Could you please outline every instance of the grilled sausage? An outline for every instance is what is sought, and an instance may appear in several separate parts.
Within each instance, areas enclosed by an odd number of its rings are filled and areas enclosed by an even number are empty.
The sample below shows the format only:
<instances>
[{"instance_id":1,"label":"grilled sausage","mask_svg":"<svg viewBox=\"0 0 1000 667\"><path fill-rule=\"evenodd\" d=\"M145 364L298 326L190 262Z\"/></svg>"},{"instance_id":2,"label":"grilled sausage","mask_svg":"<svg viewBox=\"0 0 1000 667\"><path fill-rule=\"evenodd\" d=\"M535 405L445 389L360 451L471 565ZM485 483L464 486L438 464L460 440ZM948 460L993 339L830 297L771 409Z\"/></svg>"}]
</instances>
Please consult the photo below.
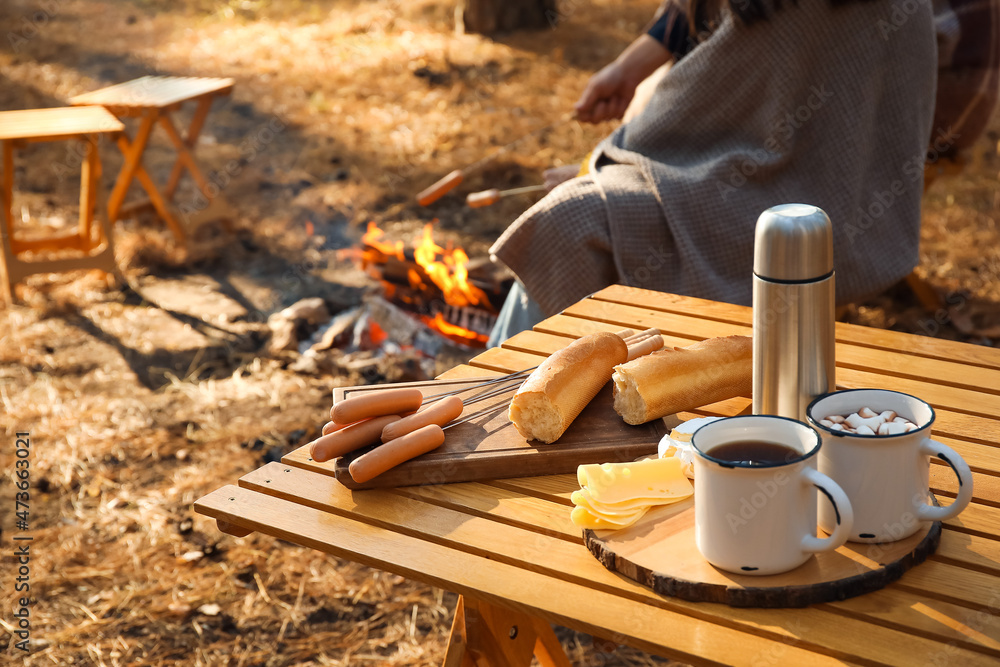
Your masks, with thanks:
<instances>
[{"instance_id":1,"label":"grilled sausage","mask_svg":"<svg viewBox=\"0 0 1000 667\"><path fill-rule=\"evenodd\" d=\"M376 417L355 423L327 435L323 435L312 443L310 452L314 461L323 462L343 455L368 445L378 442L383 429L389 424L400 419L399 415L389 415Z\"/></svg>"},{"instance_id":2,"label":"grilled sausage","mask_svg":"<svg viewBox=\"0 0 1000 667\"><path fill-rule=\"evenodd\" d=\"M382 433L382 442L386 443L403 436L427 425L435 424L442 427L462 414L464 406L462 399L457 396L449 396L430 406L421 411L392 423L386 426Z\"/></svg>"},{"instance_id":3,"label":"grilled sausage","mask_svg":"<svg viewBox=\"0 0 1000 667\"><path fill-rule=\"evenodd\" d=\"M382 445L352 461L349 467L349 472L356 483L364 483L401 463L439 447L445 441L445 435L441 427L435 424L430 424Z\"/></svg>"},{"instance_id":4,"label":"grilled sausage","mask_svg":"<svg viewBox=\"0 0 1000 667\"><path fill-rule=\"evenodd\" d=\"M396 415L417 410L422 402L423 396L419 389L412 388L400 388L366 392L358 396L349 398L336 404L331 411L332 421L338 424L350 424L368 418L389 415Z\"/></svg>"}]
</instances>

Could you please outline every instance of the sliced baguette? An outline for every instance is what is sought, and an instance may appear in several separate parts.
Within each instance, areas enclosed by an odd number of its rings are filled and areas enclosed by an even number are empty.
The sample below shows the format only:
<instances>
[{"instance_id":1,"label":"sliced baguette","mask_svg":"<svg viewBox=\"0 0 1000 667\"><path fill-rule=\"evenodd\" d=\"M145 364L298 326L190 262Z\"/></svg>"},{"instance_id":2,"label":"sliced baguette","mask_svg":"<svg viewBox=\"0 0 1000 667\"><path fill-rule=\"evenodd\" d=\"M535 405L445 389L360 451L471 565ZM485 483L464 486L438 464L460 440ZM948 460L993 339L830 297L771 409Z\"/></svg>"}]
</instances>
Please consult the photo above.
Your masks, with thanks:
<instances>
[{"instance_id":1,"label":"sliced baguette","mask_svg":"<svg viewBox=\"0 0 1000 667\"><path fill-rule=\"evenodd\" d=\"M628 348L620 336L610 333L597 333L582 337L549 357L526 380L511 401L508 416L520 434L527 439L550 443L560 438L572 422L610 379L614 366L622 363L628 358Z\"/></svg>"},{"instance_id":2,"label":"sliced baguette","mask_svg":"<svg viewBox=\"0 0 1000 667\"><path fill-rule=\"evenodd\" d=\"M613 374L615 399L613 408L628 424L637 425L672 414L738 396L750 396L752 385L752 338L747 336L729 336L705 340L687 347L666 348L615 367Z\"/></svg>"}]
</instances>

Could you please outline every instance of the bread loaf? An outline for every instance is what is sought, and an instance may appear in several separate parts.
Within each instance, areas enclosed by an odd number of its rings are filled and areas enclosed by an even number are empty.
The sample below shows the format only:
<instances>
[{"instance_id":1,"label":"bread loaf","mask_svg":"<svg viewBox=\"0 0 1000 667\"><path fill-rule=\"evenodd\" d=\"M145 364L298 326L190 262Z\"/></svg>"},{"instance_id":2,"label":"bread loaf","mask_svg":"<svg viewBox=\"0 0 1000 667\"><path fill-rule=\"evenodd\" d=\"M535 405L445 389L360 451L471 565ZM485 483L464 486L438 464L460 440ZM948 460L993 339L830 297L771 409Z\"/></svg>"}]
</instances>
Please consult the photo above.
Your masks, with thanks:
<instances>
[{"instance_id":1,"label":"bread loaf","mask_svg":"<svg viewBox=\"0 0 1000 667\"><path fill-rule=\"evenodd\" d=\"M747 336L729 336L705 340L687 347L666 348L615 367L613 375L615 396L614 409L629 424L636 425L679 412L738 396L750 396L752 385L752 338Z\"/></svg>"},{"instance_id":2,"label":"bread loaf","mask_svg":"<svg viewBox=\"0 0 1000 667\"><path fill-rule=\"evenodd\" d=\"M512 399L508 414L520 434L527 439L550 443L560 438L572 422L610 379L614 367L627 359L628 348L620 336L610 333L597 333L582 337L551 356L532 372Z\"/></svg>"}]
</instances>

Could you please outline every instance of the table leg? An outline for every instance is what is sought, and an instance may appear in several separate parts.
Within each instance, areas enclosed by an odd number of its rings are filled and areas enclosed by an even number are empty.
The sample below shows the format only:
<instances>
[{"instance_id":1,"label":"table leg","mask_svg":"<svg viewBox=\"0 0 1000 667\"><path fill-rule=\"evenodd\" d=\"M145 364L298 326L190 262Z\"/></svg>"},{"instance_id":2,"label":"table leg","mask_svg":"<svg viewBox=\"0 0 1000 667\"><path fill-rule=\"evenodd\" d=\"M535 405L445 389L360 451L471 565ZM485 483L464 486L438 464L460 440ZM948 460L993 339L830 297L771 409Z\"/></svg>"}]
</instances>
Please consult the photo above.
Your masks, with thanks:
<instances>
[{"instance_id":1,"label":"table leg","mask_svg":"<svg viewBox=\"0 0 1000 667\"><path fill-rule=\"evenodd\" d=\"M91 151L88 157L91 163L90 168L91 187L92 191L91 200L93 206L92 213L92 219L96 217L99 229L99 236L104 239L105 249L101 254L106 254L108 267L105 274L105 279L109 289L114 289L125 280L119 271L115 259L113 232L113 228L110 221L102 212L107 210L104 206L102 181L103 173L99 147L101 136L96 134L89 137L91 144Z\"/></svg>"},{"instance_id":2,"label":"table leg","mask_svg":"<svg viewBox=\"0 0 1000 667\"><path fill-rule=\"evenodd\" d=\"M443 667L528 667L535 656L543 667L570 667L569 662L549 624L539 619L524 613L461 596L458 603Z\"/></svg>"},{"instance_id":3,"label":"table leg","mask_svg":"<svg viewBox=\"0 0 1000 667\"><path fill-rule=\"evenodd\" d=\"M465 612L464 597L460 596L456 608L443 667L475 667L475 663L467 650L467 634L465 620Z\"/></svg>"},{"instance_id":4,"label":"table leg","mask_svg":"<svg viewBox=\"0 0 1000 667\"><path fill-rule=\"evenodd\" d=\"M121 207L137 169L141 167L141 159L158 114L155 110L143 114L135 139L130 143L124 133L119 135L117 143L124 159L124 163L113 188L108 200L108 215L110 223L117 221Z\"/></svg>"},{"instance_id":5,"label":"table leg","mask_svg":"<svg viewBox=\"0 0 1000 667\"><path fill-rule=\"evenodd\" d=\"M3 261L2 265L3 279L2 287L4 296L8 304L13 304L13 293L12 274L13 264L16 260L13 253L12 242L14 235L12 200L13 180L14 167L13 162L13 146L11 141L2 141L2 172L0 172L0 209L2 209L2 219L0 229L0 245L2 245Z\"/></svg>"},{"instance_id":6,"label":"table leg","mask_svg":"<svg viewBox=\"0 0 1000 667\"><path fill-rule=\"evenodd\" d=\"M166 202L157 189L153 180L140 164L135 172L135 176L149 196L152 204L159 215L172 231L178 243L184 245L186 238L186 234L183 228L174 217L170 211Z\"/></svg>"},{"instance_id":7,"label":"table leg","mask_svg":"<svg viewBox=\"0 0 1000 667\"><path fill-rule=\"evenodd\" d=\"M534 618L536 636L536 641L533 653L541 667L572 667L572 666L550 624L542 619Z\"/></svg>"},{"instance_id":8,"label":"table leg","mask_svg":"<svg viewBox=\"0 0 1000 667\"><path fill-rule=\"evenodd\" d=\"M209 96L200 99L186 134L183 139L167 114L160 117L161 124L173 142L178 152L178 156L164 190L164 196L171 201L186 166L205 198L211 199L207 190L208 183L195 162L193 153L200 133L211 107L213 98Z\"/></svg>"},{"instance_id":9,"label":"table leg","mask_svg":"<svg viewBox=\"0 0 1000 667\"><path fill-rule=\"evenodd\" d=\"M150 200L161 219L168 225L178 242L183 245L186 239L185 231L170 211L165 200L158 191L154 182L141 164L142 155L159 114L155 109L144 115L135 139L131 143L123 133L118 137L117 144L125 160L124 164L109 198L108 207L108 218L111 223L118 220L124 198L133 179L137 179L150 198Z\"/></svg>"},{"instance_id":10,"label":"table leg","mask_svg":"<svg viewBox=\"0 0 1000 667\"><path fill-rule=\"evenodd\" d=\"M100 166L95 159L97 152L96 137L88 136L83 139L86 152L81 165L81 185L79 205L79 219L78 234L81 239L81 250L86 251L92 250L100 241L93 241L92 228L95 209L96 192Z\"/></svg>"}]
</instances>

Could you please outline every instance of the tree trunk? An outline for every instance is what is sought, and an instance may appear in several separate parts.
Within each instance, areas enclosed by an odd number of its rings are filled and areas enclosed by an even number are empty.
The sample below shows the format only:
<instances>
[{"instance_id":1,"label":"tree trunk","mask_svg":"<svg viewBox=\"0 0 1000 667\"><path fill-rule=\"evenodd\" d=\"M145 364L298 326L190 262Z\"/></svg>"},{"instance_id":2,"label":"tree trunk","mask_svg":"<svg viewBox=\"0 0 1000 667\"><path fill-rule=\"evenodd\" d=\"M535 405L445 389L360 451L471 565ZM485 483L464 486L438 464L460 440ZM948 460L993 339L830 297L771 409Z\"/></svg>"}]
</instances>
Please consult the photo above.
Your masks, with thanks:
<instances>
[{"instance_id":1,"label":"tree trunk","mask_svg":"<svg viewBox=\"0 0 1000 667\"><path fill-rule=\"evenodd\" d=\"M538 29L554 27L558 18L555 0L462 0L462 21L466 32L490 34L518 29Z\"/></svg>"}]
</instances>

